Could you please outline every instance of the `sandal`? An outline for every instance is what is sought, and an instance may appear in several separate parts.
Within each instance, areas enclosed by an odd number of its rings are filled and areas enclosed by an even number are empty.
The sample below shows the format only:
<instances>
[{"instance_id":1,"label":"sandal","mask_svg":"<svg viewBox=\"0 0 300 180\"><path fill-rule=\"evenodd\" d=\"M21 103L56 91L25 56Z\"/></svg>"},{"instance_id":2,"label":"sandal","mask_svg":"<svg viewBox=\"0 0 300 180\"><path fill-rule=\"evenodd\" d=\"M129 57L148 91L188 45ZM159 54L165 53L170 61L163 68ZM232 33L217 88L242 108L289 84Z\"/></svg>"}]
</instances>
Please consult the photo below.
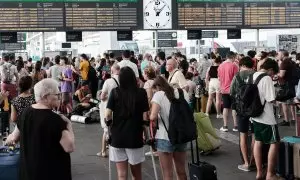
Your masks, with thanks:
<instances>
[{"instance_id":1,"label":"sandal","mask_svg":"<svg viewBox=\"0 0 300 180\"><path fill-rule=\"evenodd\" d=\"M98 152L96 155L99 157L105 158L109 156L105 153L107 152Z\"/></svg>"}]
</instances>

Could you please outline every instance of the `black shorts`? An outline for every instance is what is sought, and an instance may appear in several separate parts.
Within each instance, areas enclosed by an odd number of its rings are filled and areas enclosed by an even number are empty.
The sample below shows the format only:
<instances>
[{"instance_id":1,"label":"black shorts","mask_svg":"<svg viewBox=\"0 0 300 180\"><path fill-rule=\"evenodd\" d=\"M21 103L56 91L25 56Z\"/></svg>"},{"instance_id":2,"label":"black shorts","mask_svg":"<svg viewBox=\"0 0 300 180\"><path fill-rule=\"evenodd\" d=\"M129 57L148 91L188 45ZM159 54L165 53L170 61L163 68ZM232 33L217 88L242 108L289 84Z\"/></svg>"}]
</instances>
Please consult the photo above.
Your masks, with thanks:
<instances>
[{"instance_id":1,"label":"black shorts","mask_svg":"<svg viewBox=\"0 0 300 180\"><path fill-rule=\"evenodd\" d=\"M232 108L232 99L230 95L231 94L222 94L223 108L230 109Z\"/></svg>"},{"instance_id":2,"label":"black shorts","mask_svg":"<svg viewBox=\"0 0 300 180\"><path fill-rule=\"evenodd\" d=\"M253 129L253 125L250 121L250 118L249 117L239 116L238 114L237 118L238 122L238 129L240 133L247 133L249 132L254 133Z\"/></svg>"}]
</instances>

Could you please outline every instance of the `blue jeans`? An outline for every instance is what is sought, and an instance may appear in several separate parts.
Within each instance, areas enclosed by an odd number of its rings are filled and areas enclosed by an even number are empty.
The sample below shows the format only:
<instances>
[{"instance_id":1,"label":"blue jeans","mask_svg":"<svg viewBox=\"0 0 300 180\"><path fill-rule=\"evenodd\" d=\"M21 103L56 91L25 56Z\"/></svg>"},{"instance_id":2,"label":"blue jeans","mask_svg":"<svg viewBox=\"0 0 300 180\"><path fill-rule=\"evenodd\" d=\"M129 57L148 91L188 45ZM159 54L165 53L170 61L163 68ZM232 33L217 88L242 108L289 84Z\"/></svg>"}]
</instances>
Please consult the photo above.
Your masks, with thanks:
<instances>
[{"instance_id":1,"label":"blue jeans","mask_svg":"<svg viewBox=\"0 0 300 180\"><path fill-rule=\"evenodd\" d=\"M181 144L172 145L170 142L171 141L161 139L157 139L156 142L157 151L160 152L165 152L169 153L178 152L185 152L187 149L187 143Z\"/></svg>"}]
</instances>

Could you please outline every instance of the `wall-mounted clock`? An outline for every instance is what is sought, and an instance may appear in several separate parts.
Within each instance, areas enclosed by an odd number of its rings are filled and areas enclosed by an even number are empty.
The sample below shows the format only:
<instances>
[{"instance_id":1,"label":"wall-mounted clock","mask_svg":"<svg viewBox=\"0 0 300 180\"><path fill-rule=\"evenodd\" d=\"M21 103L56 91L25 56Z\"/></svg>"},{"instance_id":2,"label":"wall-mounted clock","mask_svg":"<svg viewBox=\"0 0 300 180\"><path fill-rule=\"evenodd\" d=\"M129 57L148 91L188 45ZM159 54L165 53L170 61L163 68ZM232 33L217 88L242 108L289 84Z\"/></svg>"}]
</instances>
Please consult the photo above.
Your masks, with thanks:
<instances>
[{"instance_id":1,"label":"wall-mounted clock","mask_svg":"<svg viewBox=\"0 0 300 180\"><path fill-rule=\"evenodd\" d=\"M143 9L144 25L144 29L172 29L172 0L143 0Z\"/></svg>"}]
</instances>

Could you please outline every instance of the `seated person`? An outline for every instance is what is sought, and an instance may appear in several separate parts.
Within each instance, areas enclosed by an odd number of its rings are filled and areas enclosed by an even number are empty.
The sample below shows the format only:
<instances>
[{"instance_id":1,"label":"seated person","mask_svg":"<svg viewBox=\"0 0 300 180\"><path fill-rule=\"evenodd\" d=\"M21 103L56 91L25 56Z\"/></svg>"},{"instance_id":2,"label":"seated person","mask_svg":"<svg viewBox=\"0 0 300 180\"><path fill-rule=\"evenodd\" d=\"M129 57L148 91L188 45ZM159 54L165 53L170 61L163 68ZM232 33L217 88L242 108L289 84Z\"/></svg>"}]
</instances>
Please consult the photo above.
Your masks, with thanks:
<instances>
[{"instance_id":1,"label":"seated person","mask_svg":"<svg viewBox=\"0 0 300 180\"><path fill-rule=\"evenodd\" d=\"M97 100L92 99L92 95L89 89L89 85L88 82L83 82L82 86L76 91L73 97L74 100L76 105L75 106L74 111L73 109L72 115L83 115L84 112L89 110L94 107L95 107L98 102Z\"/></svg>"}]
</instances>

